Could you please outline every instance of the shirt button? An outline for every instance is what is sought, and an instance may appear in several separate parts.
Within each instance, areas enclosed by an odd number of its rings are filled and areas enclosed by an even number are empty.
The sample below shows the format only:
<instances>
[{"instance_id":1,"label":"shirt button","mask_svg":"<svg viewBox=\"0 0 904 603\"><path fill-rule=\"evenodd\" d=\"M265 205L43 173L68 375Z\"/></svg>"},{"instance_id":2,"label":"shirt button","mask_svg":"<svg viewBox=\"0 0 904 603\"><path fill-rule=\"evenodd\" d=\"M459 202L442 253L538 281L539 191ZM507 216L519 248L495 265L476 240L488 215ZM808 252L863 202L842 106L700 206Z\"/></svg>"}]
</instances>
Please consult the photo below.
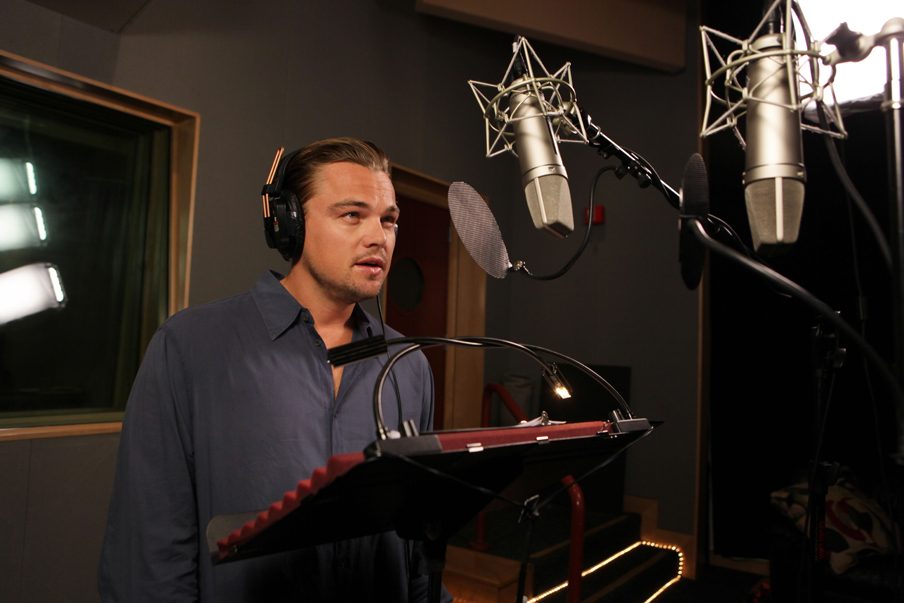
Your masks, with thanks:
<instances>
[{"instance_id":1,"label":"shirt button","mask_svg":"<svg viewBox=\"0 0 904 603\"><path fill-rule=\"evenodd\" d=\"M305 312L302 316L304 322L309 322L310 318L308 314L306 313Z\"/></svg>"},{"instance_id":2,"label":"shirt button","mask_svg":"<svg viewBox=\"0 0 904 603\"><path fill-rule=\"evenodd\" d=\"M315 346L319 347L321 344L321 340L317 339L315 341Z\"/></svg>"}]
</instances>

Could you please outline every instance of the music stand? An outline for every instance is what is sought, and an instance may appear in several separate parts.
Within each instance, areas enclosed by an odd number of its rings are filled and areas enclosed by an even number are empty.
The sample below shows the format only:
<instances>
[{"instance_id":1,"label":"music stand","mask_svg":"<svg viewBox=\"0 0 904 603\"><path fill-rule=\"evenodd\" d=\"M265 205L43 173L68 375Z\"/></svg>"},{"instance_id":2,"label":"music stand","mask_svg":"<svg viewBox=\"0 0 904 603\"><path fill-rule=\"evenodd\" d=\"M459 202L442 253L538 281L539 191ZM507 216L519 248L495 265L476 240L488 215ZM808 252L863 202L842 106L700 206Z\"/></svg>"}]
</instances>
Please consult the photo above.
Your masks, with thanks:
<instances>
[{"instance_id":1,"label":"music stand","mask_svg":"<svg viewBox=\"0 0 904 603\"><path fill-rule=\"evenodd\" d=\"M208 525L207 536L212 561L219 564L394 530L400 537L424 542L430 573L429 600L437 602L447 540L480 511L506 504L493 495L520 502L568 474L580 476L606 463L655 428L644 419L625 421L448 431L392 440L378 440L361 453L330 458L332 462L264 512L216 516Z\"/></svg>"}]
</instances>

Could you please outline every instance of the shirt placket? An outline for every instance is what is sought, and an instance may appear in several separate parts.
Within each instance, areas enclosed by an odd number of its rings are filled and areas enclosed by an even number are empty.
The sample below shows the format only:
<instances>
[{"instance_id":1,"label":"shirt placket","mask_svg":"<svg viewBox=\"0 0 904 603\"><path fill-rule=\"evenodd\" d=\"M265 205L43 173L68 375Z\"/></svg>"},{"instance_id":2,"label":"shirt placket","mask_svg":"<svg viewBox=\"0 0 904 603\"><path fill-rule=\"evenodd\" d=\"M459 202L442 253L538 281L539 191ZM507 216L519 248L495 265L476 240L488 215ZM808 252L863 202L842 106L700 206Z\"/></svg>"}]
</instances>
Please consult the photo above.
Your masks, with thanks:
<instances>
[{"instance_id":1,"label":"shirt placket","mask_svg":"<svg viewBox=\"0 0 904 603\"><path fill-rule=\"evenodd\" d=\"M326 431L329 435L329 455L334 454L336 411L336 402L333 395L335 388L331 367L327 360L327 349L322 339L316 330L313 318L307 310L303 310L301 316L301 322L307 331L310 341L306 344L311 346L313 357L317 359L316 363L319 367L318 372L323 383L319 391L329 392L323 400L326 404L327 410L326 416L327 420Z\"/></svg>"}]
</instances>

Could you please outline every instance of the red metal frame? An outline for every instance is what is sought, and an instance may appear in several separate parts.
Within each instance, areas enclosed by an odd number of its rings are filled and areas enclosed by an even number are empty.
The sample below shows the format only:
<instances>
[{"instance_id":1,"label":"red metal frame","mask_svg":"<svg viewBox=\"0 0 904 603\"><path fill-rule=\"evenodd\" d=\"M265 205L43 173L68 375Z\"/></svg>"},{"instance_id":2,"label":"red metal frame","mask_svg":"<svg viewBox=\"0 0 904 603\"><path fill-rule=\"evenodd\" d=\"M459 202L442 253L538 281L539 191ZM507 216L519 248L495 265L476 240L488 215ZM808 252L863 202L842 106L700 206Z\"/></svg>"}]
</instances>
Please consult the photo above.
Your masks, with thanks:
<instances>
[{"instance_id":1,"label":"red metal frame","mask_svg":"<svg viewBox=\"0 0 904 603\"><path fill-rule=\"evenodd\" d=\"M567 603L580 603L581 597L585 519L585 504L583 491L571 475L562 478L561 483L567 487L571 500L571 530L569 556ZM503 386L495 383L487 383L484 388L482 398L482 414L481 427L489 427L491 420L492 396L494 392L517 421L528 421L526 415ZM476 519L476 539L468 544L472 550L485 551L491 547L486 538L486 513L480 512Z\"/></svg>"}]
</instances>

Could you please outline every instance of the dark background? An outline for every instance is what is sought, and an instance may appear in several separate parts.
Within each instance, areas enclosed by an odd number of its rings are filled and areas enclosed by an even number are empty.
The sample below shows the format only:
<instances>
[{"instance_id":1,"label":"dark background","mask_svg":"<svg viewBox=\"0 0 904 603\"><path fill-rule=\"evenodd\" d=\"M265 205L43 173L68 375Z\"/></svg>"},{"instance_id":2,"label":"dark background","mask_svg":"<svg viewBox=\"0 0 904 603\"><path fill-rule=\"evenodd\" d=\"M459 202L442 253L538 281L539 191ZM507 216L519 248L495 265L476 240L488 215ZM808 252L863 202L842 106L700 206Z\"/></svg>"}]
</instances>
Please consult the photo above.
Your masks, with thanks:
<instances>
[{"instance_id":1,"label":"dark background","mask_svg":"<svg viewBox=\"0 0 904 603\"><path fill-rule=\"evenodd\" d=\"M816 400L810 336L818 318L800 303L775 293L764 281L719 257L711 257L711 478L714 551L725 556L764 558L769 554L766 527L772 515L768 497L772 491L807 480L813 451ZM857 329L861 328L857 307L857 269L869 312L864 328L868 340L889 362L892 357L889 277L885 265L859 211L852 207L830 163L822 135L803 133L804 157L808 176L804 210L798 241L786 255L769 260L773 268L805 288L836 310ZM882 468L895 475L888 458L895 446L894 409L881 378L872 366L869 371L876 394L874 406L861 354L842 340L848 353L843 367L836 373L821 458L850 466L866 491L882 496ZM884 228L888 222L887 162L884 117L877 105L872 111L843 116L850 138L839 145L848 173ZM707 138L704 146L709 176L712 213L730 223L748 245L752 246L741 180L745 155L735 137L727 131ZM703 23L741 39L748 37L762 16L762 3L731 4L709 1L703 3Z\"/></svg>"}]
</instances>

